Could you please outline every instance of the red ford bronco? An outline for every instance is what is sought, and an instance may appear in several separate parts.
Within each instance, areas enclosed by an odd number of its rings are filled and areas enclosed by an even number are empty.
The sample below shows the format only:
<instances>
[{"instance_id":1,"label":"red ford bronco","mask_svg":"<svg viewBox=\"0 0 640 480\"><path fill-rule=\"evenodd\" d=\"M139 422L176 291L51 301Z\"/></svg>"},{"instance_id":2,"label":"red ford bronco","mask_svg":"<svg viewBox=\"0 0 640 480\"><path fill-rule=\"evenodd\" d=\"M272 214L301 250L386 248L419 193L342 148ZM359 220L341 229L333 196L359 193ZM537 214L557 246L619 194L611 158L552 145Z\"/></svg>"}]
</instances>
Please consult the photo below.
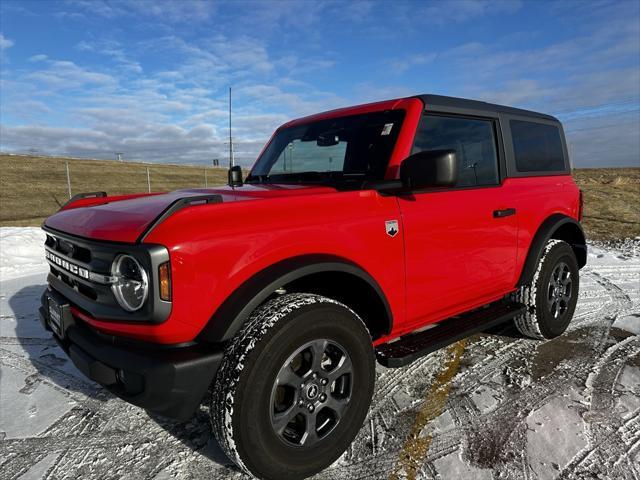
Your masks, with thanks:
<instances>
[{"instance_id":1,"label":"red ford bronco","mask_svg":"<svg viewBox=\"0 0 640 480\"><path fill-rule=\"evenodd\" d=\"M51 268L39 315L44 326L52 331L79 370L121 398L155 413L187 420L205 399L209 403L214 434L226 454L246 473L265 479L303 478L322 470L342 454L363 424L374 391L375 363L396 368L464 337L511 319L525 336L548 340L563 333L572 318L578 297L579 269L586 264L585 238L581 228L582 196L572 178L562 124L552 116L477 101L427 95L341 109L292 121L276 130L243 183L240 168L230 170L228 187L112 197L102 192L78 195L45 222L47 259Z\"/></svg>"}]
</instances>

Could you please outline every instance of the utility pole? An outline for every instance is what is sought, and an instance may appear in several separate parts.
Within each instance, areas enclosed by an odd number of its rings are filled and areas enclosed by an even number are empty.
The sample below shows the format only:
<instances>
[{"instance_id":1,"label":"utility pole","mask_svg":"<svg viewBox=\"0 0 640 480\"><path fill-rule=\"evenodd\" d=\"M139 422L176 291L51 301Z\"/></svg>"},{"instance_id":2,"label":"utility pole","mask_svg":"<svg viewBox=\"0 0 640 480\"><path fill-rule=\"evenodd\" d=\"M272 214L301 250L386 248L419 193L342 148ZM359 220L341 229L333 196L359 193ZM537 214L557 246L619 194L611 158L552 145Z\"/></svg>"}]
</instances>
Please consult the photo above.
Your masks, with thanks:
<instances>
[{"instance_id":1,"label":"utility pole","mask_svg":"<svg viewBox=\"0 0 640 480\"><path fill-rule=\"evenodd\" d=\"M69 199L73 198L72 197L72 194L70 177L69 166L69 162L65 162L66 167L66 171L67 183Z\"/></svg>"}]
</instances>

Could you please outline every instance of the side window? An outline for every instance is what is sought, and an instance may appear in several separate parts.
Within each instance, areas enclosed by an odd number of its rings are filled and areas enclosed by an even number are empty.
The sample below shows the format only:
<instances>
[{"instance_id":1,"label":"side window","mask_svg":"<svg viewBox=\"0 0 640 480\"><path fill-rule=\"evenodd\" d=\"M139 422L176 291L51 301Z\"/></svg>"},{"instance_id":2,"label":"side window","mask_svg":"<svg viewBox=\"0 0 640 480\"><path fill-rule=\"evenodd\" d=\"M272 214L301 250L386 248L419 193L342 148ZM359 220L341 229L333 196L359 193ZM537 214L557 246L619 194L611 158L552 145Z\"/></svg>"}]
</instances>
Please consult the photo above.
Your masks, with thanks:
<instances>
[{"instance_id":1,"label":"side window","mask_svg":"<svg viewBox=\"0 0 640 480\"><path fill-rule=\"evenodd\" d=\"M510 125L517 172L552 172L565 170L565 164L562 143L558 127L550 125L518 120L511 120Z\"/></svg>"},{"instance_id":2,"label":"side window","mask_svg":"<svg viewBox=\"0 0 640 480\"><path fill-rule=\"evenodd\" d=\"M489 120L451 117L436 115L425 115L422 119L414 142L413 153L428 150L455 149L458 162L458 181L456 185L460 187L494 185L499 184L496 145L494 133L493 122Z\"/></svg>"}]
</instances>

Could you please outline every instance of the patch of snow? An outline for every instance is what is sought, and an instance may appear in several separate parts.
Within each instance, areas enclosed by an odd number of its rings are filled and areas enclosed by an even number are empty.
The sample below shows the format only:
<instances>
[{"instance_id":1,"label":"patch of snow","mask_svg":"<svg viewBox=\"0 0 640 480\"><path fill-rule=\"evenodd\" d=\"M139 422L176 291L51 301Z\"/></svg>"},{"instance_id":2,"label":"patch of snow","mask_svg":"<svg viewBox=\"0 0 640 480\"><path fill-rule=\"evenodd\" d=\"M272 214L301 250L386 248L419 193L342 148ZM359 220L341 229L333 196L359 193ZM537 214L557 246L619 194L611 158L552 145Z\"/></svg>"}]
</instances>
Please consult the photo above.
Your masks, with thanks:
<instances>
[{"instance_id":1,"label":"patch of snow","mask_svg":"<svg viewBox=\"0 0 640 480\"><path fill-rule=\"evenodd\" d=\"M43 329L38 317L38 309L40 305L40 298L46 287L46 272L39 273L4 281L0 285L0 336L18 338L51 338L51 333Z\"/></svg>"},{"instance_id":2,"label":"patch of snow","mask_svg":"<svg viewBox=\"0 0 640 480\"><path fill-rule=\"evenodd\" d=\"M526 451L530 466L538 478L553 478L557 476L560 469L569 463L573 457L587 445L582 419L575 408L571 408L573 401L565 397L554 397L545 405L529 414L527 418L527 447Z\"/></svg>"},{"instance_id":3,"label":"patch of snow","mask_svg":"<svg viewBox=\"0 0 640 480\"><path fill-rule=\"evenodd\" d=\"M502 400L502 396L494 389L486 385L482 385L476 390L470 394L471 399L478 409L483 414L488 413L494 410L499 405Z\"/></svg>"},{"instance_id":4,"label":"patch of snow","mask_svg":"<svg viewBox=\"0 0 640 480\"><path fill-rule=\"evenodd\" d=\"M631 415L635 412L640 410L640 367L626 365L622 370L617 379L615 389L618 394L616 409L624 418Z\"/></svg>"},{"instance_id":5,"label":"patch of snow","mask_svg":"<svg viewBox=\"0 0 640 480\"><path fill-rule=\"evenodd\" d=\"M431 433L432 435L444 433L454 429L456 426L450 411L446 410L431 423L432 429Z\"/></svg>"},{"instance_id":6,"label":"patch of snow","mask_svg":"<svg viewBox=\"0 0 640 480\"><path fill-rule=\"evenodd\" d=\"M44 257L44 250L45 234L40 227L0 227L0 279L3 281L47 270L47 264Z\"/></svg>"},{"instance_id":7,"label":"patch of snow","mask_svg":"<svg viewBox=\"0 0 640 480\"><path fill-rule=\"evenodd\" d=\"M613 323L612 327L616 327L626 331L635 335L640 335L640 315L634 314L626 316L618 317L614 323Z\"/></svg>"},{"instance_id":8,"label":"patch of snow","mask_svg":"<svg viewBox=\"0 0 640 480\"><path fill-rule=\"evenodd\" d=\"M438 472L438 477L442 480L457 480L462 479L489 480L493 478L491 470L478 468L470 465L462 459L460 450L451 453L441 458L437 459L433 462Z\"/></svg>"},{"instance_id":9,"label":"patch of snow","mask_svg":"<svg viewBox=\"0 0 640 480\"><path fill-rule=\"evenodd\" d=\"M60 451L47 454L44 458L34 465L26 472L20 476L18 480L38 480L45 477L45 476L49 470L54 464L57 459L60 455Z\"/></svg>"},{"instance_id":10,"label":"patch of snow","mask_svg":"<svg viewBox=\"0 0 640 480\"><path fill-rule=\"evenodd\" d=\"M3 401L0 410L0 425L7 438L27 438L35 436L44 431L74 406L72 401L70 404L68 397L43 382L39 381L39 374L28 375L17 369L2 369L2 393Z\"/></svg>"}]
</instances>

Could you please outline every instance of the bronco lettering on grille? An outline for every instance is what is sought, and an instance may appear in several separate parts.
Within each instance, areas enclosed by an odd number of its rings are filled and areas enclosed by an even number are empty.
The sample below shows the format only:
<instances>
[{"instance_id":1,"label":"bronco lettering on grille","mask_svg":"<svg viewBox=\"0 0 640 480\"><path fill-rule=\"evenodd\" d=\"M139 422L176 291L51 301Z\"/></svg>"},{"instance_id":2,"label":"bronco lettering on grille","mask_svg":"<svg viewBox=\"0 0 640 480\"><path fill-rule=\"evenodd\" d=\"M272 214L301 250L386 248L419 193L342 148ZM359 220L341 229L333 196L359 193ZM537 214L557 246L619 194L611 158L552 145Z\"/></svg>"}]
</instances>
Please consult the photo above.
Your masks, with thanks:
<instances>
[{"instance_id":1,"label":"bronco lettering on grille","mask_svg":"<svg viewBox=\"0 0 640 480\"><path fill-rule=\"evenodd\" d=\"M47 250L45 250L45 256L48 261L73 274L82 278L89 279L90 277L90 273L88 269L81 267L70 262L54 254Z\"/></svg>"}]
</instances>

